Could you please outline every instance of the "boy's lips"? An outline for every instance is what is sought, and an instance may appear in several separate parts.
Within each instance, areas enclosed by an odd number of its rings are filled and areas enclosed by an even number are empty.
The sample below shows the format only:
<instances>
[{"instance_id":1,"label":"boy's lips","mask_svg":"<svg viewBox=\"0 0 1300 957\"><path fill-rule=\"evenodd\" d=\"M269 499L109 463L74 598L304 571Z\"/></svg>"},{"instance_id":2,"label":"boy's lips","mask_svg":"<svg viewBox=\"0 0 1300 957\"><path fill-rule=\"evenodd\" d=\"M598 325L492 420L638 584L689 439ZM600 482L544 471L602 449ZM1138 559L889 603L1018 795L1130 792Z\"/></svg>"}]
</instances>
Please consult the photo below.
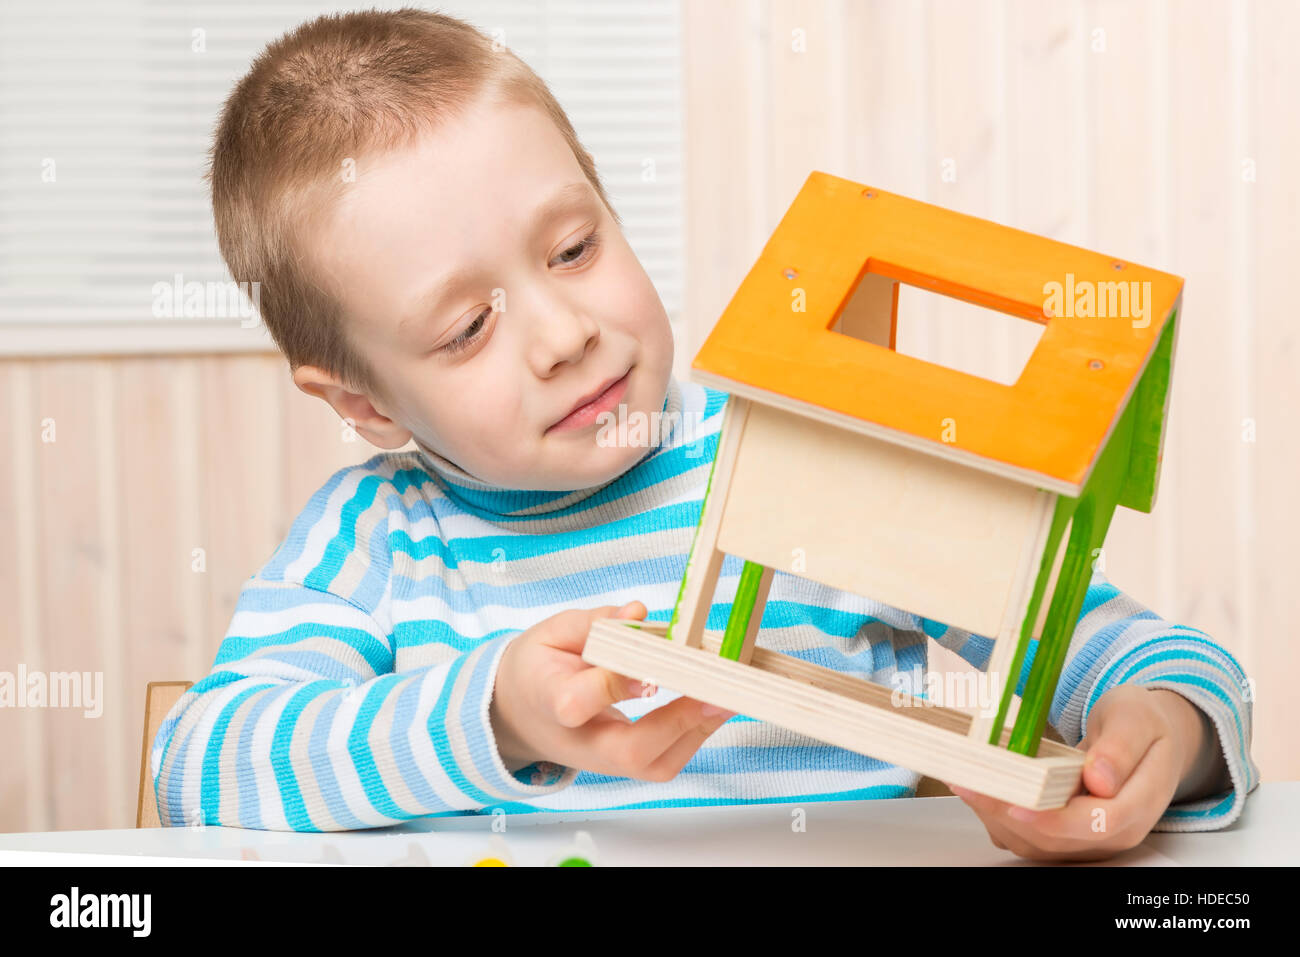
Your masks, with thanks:
<instances>
[{"instance_id":1,"label":"boy's lips","mask_svg":"<svg viewBox=\"0 0 1300 957\"><path fill-rule=\"evenodd\" d=\"M631 367L616 378L605 381L593 392L578 400L569 413L549 427L547 432L566 431L585 428L595 422L602 413L613 410L625 394Z\"/></svg>"}]
</instances>

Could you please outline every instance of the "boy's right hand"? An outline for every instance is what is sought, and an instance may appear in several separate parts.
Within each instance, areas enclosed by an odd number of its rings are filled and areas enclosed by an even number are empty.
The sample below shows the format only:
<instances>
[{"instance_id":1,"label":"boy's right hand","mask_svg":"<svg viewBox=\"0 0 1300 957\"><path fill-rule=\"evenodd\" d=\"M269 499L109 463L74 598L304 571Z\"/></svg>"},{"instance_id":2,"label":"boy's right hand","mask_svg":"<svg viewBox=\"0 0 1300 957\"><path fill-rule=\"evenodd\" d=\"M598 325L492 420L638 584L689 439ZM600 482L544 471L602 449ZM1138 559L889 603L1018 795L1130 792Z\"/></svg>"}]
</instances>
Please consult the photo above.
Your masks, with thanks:
<instances>
[{"instance_id":1,"label":"boy's right hand","mask_svg":"<svg viewBox=\"0 0 1300 957\"><path fill-rule=\"evenodd\" d=\"M634 721L612 706L615 702L641 696L645 687L642 681L584 663L581 656L591 624L600 617L643 618L648 611L640 601L618 607L608 606L587 610L567 610L546 619L509 642L498 667L490 713L499 754L510 772L538 761L546 761L608 775L661 782L670 780L685 766L705 740L735 713L717 709L684 695Z\"/></svg>"}]
</instances>

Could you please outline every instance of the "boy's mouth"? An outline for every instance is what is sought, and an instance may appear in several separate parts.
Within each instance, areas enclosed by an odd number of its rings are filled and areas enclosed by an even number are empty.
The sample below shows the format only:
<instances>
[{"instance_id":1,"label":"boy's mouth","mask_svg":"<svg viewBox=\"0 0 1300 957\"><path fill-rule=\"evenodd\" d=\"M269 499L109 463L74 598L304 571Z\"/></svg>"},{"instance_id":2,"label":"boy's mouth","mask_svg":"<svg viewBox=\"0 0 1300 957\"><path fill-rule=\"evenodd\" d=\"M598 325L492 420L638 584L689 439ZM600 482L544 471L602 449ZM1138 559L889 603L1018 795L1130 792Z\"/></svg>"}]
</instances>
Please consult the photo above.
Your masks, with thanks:
<instances>
[{"instance_id":1,"label":"boy's mouth","mask_svg":"<svg viewBox=\"0 0 1300 957\"><path fill-rule=\"evenodd\" d=\"M616 379L607 381L598 387L597 391L580 399L568 414L548 428L546 433L584 429L595 423L598 417L605 412L613 411L626 393L631 367Z\"/></svg>"}]
</instances>

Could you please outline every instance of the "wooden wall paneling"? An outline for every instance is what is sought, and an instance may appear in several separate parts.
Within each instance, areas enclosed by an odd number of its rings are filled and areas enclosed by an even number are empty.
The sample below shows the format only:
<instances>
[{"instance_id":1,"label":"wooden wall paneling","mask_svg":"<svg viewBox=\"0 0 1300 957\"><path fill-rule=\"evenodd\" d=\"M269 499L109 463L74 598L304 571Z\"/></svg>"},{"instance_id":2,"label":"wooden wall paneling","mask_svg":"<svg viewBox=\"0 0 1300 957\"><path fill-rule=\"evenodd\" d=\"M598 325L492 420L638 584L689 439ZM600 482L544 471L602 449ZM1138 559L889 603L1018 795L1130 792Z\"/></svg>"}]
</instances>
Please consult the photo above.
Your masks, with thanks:
<instances>
[{"instance_id":1,"label":"wooden wall paneling","mask_svg":"<svg viewBox=\"0 0 1300 957\"><path fill-rule=\"evenodd\" d=\"M1300 62L1293 53L1300 34L1300 7L1286 0L1268 0L1251 5L1248 56L1243 63L1252 115L1232 184L1245 196L1237 229L1247 246L1238 254L1234 289L1252 307L1235 335L1245 337L1246 366L1239 387L1240 417L1254 419L1255 440L1240 447L1249 457L1246 491L1248 530L1239 533L1236 555L1250 556L1253 591L1241 607L1246 628L1241 646L1253 650L1242 664L1253 681L1254 754L1264 780L1300 779L1300 749L1295 746L1296 700L1292 687L1300 670L1300 643L1293 638L1294 623L1300 615L1300 592L1296 587L1300 517L1295 495L1300 469L1300 328L1295 315L1295 260L1300 247L1300 124L1295 123L1295 91L1300 88ZM1253 182L1242 177L1253 160Z\"/></svg>"},{"instance_id":2,"label":"wooden wall paneling","mask_svg":"<svg viewBox=\"0 0 1300 957\"><path fill-rule=\"evenodd\" d=\"M1072 95L1061 117L1069 135L1063 139L1049 135L1042 146L1057 151L1062 168L1059 182L1070 208L1064 240L1081 245L1111 242L1119 255L1140 255L1130 247L1138 244L1147 264L1171 270L1169 245L1161 235L1168 184L1167 135L1162 98L1167 82L1166 41L1158 14L1151 17L1148 41L1121 44L1124 67L1115 81L1106 82L1112 71L1110 35L1122 22L1111 10L1099 11L1078 2L1070 6L1036 5L1043 13L1058 11L1070 32L1063 72L1070 80ZM1157 512L1150 514L1119 508L1115 512L1100 562L1101 571L1119 588L1150 607L1172 612L1173 595L1166 560L1172 561L1176 519L1172 504L1177 477L1162 469ZM1133 125L1147 119L1146 130L1124 126L1142 139L1127 172L1115 165L1106 174L1134 179L1115 197L1109 184L1096 182L1094 158L1099 151L1112 151L1115 139L1101 140L1097 134L1096 117L1098 109L1108 110L1107 131L1121 119ZM1094 208L1108 230L1124 217L1116 232L1100 233L1094 229ZM1098 105L1095 97L1121 97L1122 107ZM1036 84L1051 83L1049 76L1035 76ZM1126 87L1117 84L1130 80L1141 85ZM1118 118L1111 115L1119 108L1128 111ZM1136 208L1111 206L1136 202Z\"/></svg>"},{"instance_id":3,"label":"wooden wall paneling","mask_svg":"<svg viewBox=\"0 0 1300 957\"><path fill-rule=\"evenodd\" d=\"M195 413L197 357L133 357L110 360L116 373L120 430L120 509L124 548L123 616L125 692L130 720L126 736L129 760L134 761L143 718L146 685L151 681L197 680L210 664L203 641L205 591L201 580L192 569L192 550L203 537L200 482L207 468L199 460L200 437ZM134 794L127 794L123 820L113 826L132 827L135 813Z\"/></svg>"},{"instance_id":4,"label":"wooden wall paneling","mask_svg":"<svg viewBox=\"0 0 1300 957\"><path fill-rule=\"evenodd\" d=\"M116 686L120 681L120 662L109 658L113 644L105 633L117 626L105 618L104 580L118 577L118 543L106 540L100 488L102 462L116 453L117 437L113 429L100 432L96 405L112 402L111 390L105 387L102 364L94 359L40 361L36 366L34 413L38 422L52 421L55 441L41 443L37 449L39 594L41 609L39 638L45 675L72 672L102 676L102 715L92 719L79 707L48 707L43 711L47 737L47 774L53 806L48 826L56 830L105 828L114 822L112 790L110 727L124 706Z\"/></svg>"},{"instance_id":5,"label":"wooden wall paneling","mask_svg":"<svg viewBox=\"0 0 1300 957\"><path fill-rule=\"evenodd\" d=\"M0 474L0 527L12 530L4 548L0 550L0 600L10 611L0 622L0 668L18 680L20 664L34 670L44 669L44 655L40 639L43 609L38 588L41 574L38 524L40 440L40 424L36 415L34 362L6 362L0 364L0 396L4 396L4 414L0 416L0 446L9 452ZM0 776L0 832L50 828L52 804L46 714L41 710L13 707L0 710L0 738L6 758L6 773Z\"/></svg>"},{"instance_id":6,"label":"wooden wall paneling","mask_svg":"<svg viewBox=\"0 0 1300 957\"><path fill-rule=\"evenodd\" d=\"M842 81L843 37L834 31L834 13L841 5L823 0L785 0L770 5L770 18L763 51L767 61L765 116L768 138L766 218L762 226L765 237L771 233L813 169L842 175L843 86Z\"/></svg>"},{"instance_id":7,"label":"wooden wall paneling","mask_svg":"<svg viewBox=\"0 0 1300 957\"><path fill-rule=\"evenodd\" d=\"M1085 89L1077 106L1086 167L1076 179L1076 205L1082 226L1076 240L1082 245L1182 273L1164 234L1168 220L1170 180L1167 107L1162 91L1168 87L1165 21L1158 4L1131 10L1114 4L1089 4L1080 8L1078 68ZM1156 510L1150 514L1117 509L1101 559L1101 569L1116 587L1173 621L1180 611L1173 583L1180 527L1177 507L1179 474L1168 458L1172 440L1167 437ZM1185 374L1181 324L1173 376L1175 381ZM1177 430L1177 397L1171 402L1168 432ZM1196 279L1188 277L1188 287L1194 289ZM1195 301L1194 290L1185 301Z\"/></svg>"},{"instance_id":8,"label":"wooden wall paneling","mask_svg":"<svg viewBox=\"0 0 1300 957\"><path fill-rule=\"evenodd\" d=\"M876 185L885 190L924 200L932 184L930 126L922 121L929 111L929 73L925 66L928 5L907 0L875 0L865 3L845 3L840 16L844 90L842 122L849 128L844 140L848 158L845 178Z\"/></svg>"},{"instance_id":9,"label":"wooden wall paneling","mask_svg":"<svg viewBox=\"0 0 1300 957\"><path fill-rule=\"evenodd\" d=\"M753 198L763 190L761 150L767 146L759 137L766 108L752 83L763 74L756 31L762 27L757 0L720 0L708 3L682 3L684 136L687 146L684 166L686 263L685 290L685 318L675 347L674 370L680 381L688 380L690 362L768 238L762 231L763 213Z\"/></svg>"},{"instance_id":10,"label":"wooden wall paneling","mask_svg":"<svg viewBox=\"0 0 1300 957\"><path fill-rule=\"evenodd\" d=\"M1005 31L1005 4L970 3L959 0L930 0L927 63L931 110L918 121L930 123L929 194L926 201L968 214L1009 224L1008 190L1002 179L1006 173L1008 122L1005 106L1006 68L1002 47ZM924 312L922 321L929 324L931 345L923 358L955 369L975 358L987 369L1009 365L1011 329L1020 323L979 312L946 297L905 287L899 294L899 350L907 353L917 303L933 299L933 307ZM1036 331L1027 327L1019 332L1036 338ZM936 433L944 426L936 421Z\"/></svg>"},{"instance_id":11,"label":"wooden wall paneling","mask_svg":"<svg viewBox=\"0 0 1300 957\"><path fill-rule=\"evenodd\" d=\"M1005 112L1010 146L1002 175L1014 226L1063 242L1085 247L1088 198L1079 189L1086 181L1093 143L1080 119L1087 116L1088 87L1084 80L1092 40L1086 20L1081 17L1082 3L1043 4L1032 0L1012 0L1007 9L1003 46L1008 87ZM1116 509L1105 551L1120 550L1126 569L1145 569L1149 564L1150 536L1118 534L1119 519L1130 510ZM1064 530L1045 593L1052 595L1072 528L1072 519ZM1040 637L1051 602L1043 600L1031 634ZM1124 588L1135 588L1132 574L1124 574Z\"/></svg>"},{"instance_id":12,"label":"wooden wall paneling","mask_svg":"<svg viewBox=\"0 0 1300 957\"><path fill-rule=\"evenodd\" d=\"M1231 271L1234 209L1245 198L1228 141L1237 104L1229 99L1229 5L1207 0L1179 5L1167 18L1170 90L1200 89L1198 96L1174 96L1169 103L1169 159L1173 204L1170 210L1171 270L1187 277L1188 316L1180 324L1169 414L1180 418L1167 443L1165 472L1178 474L1178 493L1173 510L1178 523L1177 578L1179 599L1173 608L1157 609L1162 615L1202 629L1227 648L1252 656L1240 629L1240 598L1232 593L1238 582L1231 565L1235 551L1235 525L1240 519L1240 491L1235 486L1234 462L1241 449L1241 417L1232 385L1240 374L1233 339L1240 334L1244 317L1233 295L1237 286ZM1154 232L1146 224L1133 223L1146 236ZM1133 55L1146 59L1144 43ZM1205 75L1219 77L1218 82L1204 83Z\"/></svg>"},{"instance_id":13,"label":"wooden wall paneling","mask_svg":"<svg viewBox=\"0 0 1300 957\"><path fill-rule=\"evenodd\" d=\"M244 582L269 560L282 539L281 525L294 516L283 514L282 490L286 456L283 447L283 404L285 396L278 379L284 375L285 361L279 356L257 355L244 357L208 356L201 359L197 418L200 424L200 460L205 463L200 506L205 515L205 539L192 545L204 549L207 570L199 578L205 583L206 615L200 642L204 650L206 671L228 629ZM204 672L180 677L197 682Z\"/></svg>"}]
</instances>

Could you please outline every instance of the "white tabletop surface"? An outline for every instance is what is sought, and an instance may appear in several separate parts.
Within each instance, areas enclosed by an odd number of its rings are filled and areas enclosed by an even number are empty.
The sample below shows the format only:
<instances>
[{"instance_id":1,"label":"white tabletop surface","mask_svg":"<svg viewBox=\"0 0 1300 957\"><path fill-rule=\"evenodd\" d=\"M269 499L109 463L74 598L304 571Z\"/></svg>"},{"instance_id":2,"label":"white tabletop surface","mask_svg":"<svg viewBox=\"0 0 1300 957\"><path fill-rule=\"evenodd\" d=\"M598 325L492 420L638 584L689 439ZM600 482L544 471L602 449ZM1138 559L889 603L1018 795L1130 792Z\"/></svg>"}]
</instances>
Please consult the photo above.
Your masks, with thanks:
<instances>
[{"instance_id":1,"label":"white tabletop surface","mask_svg":"<svg viewBox=\"0 0 1300 957\"><path fill-rule=\"evenodd\" d=\"M488 856L503 855L511 865L547 865L575 850L586 852L596 865L1035 865L993 845L975 813L954 797L824 803L751 805L607 812L542 813L488 817L426 818L383 829L329 833L297 833L214 827L0 834L0 865L71 865L271 863L394 865L464 865ZM1110 865L1171 866L1300 865L1300 781L1261 784L1247 799L1242 817L1229 829L1189 833L1151 833L1142 844L1105 862ZM802 807L804 831L793 827Z\"/></svg>"}]
</instances>

